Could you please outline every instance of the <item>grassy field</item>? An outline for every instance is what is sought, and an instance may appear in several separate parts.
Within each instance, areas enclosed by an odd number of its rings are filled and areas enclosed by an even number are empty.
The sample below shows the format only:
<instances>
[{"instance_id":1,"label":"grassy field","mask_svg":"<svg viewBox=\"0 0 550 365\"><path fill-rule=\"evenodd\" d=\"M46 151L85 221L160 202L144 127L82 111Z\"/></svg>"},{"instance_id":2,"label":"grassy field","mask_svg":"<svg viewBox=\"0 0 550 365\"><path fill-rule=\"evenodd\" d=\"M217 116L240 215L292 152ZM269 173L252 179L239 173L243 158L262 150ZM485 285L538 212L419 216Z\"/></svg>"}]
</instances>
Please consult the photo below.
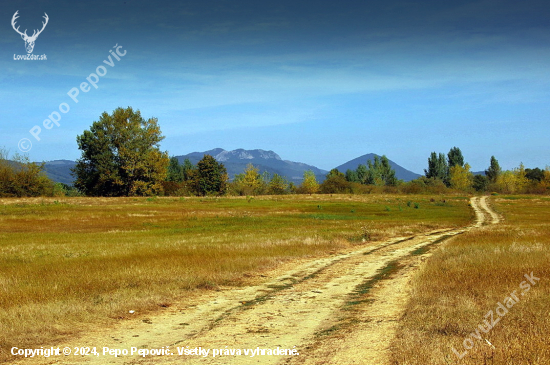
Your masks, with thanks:
<instances>
[{"instance_id":1,"label":"grassy field","mask_svg":"<svg viewBox=\"0 0 550 365\"><path fill-rule=\"evenodd\" d=\"M298 196L243 198L116 198L0 199L0 350L0 360L6 360L6 352L13 346L26 348L49 345L95 326L107 325L126 315L130 309L142 312L168 305L190 291L214 289L219 286L247 285L257 274L292 260L322 256L393 236L409 235L433 229L467 225L473 218L467 197L435 197L388 196Z\"/></svg>"},{"instance_id":2,"label":"grassy field","mask_svg":"<svg viewBox=\"0 0 550 365\"><path fill-rule=\"evenodd\" d=\"M520 196L492 197L493 206L504 218L503 222L461 235L451 240L441 249L436 251L414 279L412 298L402 321L398 336L392 347L393 364L550 364L550 358L550 298L550 198Z\"/></svg>"}]
</instances>

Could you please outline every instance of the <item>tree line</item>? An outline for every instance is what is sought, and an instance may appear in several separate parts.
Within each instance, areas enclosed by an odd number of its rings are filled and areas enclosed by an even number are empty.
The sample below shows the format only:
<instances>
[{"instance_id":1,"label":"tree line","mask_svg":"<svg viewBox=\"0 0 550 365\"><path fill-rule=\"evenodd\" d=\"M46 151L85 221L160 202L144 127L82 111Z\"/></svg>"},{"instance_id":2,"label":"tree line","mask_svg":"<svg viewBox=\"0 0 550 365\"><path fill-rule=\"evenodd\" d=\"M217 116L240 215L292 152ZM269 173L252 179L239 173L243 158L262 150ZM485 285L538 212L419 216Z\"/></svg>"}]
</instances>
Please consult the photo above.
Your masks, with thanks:
<instances>
[{"instance_id":1,"label":"tree line","mask_svg":"<svg viewBox=\"0 0 550 365\"><path fill-rule=\"evenodd\" d=\"M9 160L6 152L0 149L0 196L84 195L89 196L141 196L174 195L178 196L245 195L315 194L391 192L412 193L445 193L451 190L471 193L475 192L524 193L550 194L550 169L527 169L522 165L510 171L502 171L496 158L492 156L484 175L474 175L458 147L452 147L447 154L432 152L428 159L428 167L420 178L407 182L398 179L386 156L375 157L355 169L341 172L336 169L330 171L323 182L319 183L312 171L305 171L301 184L297 185L278 174L261 173L258 168L250 164L230 182L225 166L207 154L195 166L187 159L180 163L176 157L169 158L167 152L160 151L160 143L163 139L157 118L144 119L138 110L118 108L111 114L105 113L76 139L81 155L73 169L74 187L52 182L43 173L44 165L31 162L19 155Z\"/></svg>"}]
</instances>

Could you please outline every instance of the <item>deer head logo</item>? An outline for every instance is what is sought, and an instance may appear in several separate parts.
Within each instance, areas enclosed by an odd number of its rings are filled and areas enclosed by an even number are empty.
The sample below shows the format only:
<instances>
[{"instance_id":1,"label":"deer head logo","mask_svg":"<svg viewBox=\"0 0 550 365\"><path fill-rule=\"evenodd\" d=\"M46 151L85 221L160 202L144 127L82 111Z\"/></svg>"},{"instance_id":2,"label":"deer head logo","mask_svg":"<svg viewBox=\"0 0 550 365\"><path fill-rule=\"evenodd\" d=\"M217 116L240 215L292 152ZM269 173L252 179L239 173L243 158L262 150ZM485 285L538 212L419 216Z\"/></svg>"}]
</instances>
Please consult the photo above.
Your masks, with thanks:
<instances>
[{"instance_id":1,"label":"deer head logo","mask_svg":"<svg viewBox=\"0 0 550 365\"><path fill-rule=\"evenodd\" d=\"M16 20L19 16L18 17L18 12L17 10L12 19L12 26L15 31L20 34L25 43L26 50L29 54L33 52L34 47L36 39L42 31L43 31L47 24L49 19L46 13L45 12L45 16L42 18L45 18L45 22L42 22L43 26L41 30L40 31L34 30L34 31L33 35L29 37L26 33L26 29L24 33L19 31L19 27L16 28Z\"/></svg>"}]
</instances>

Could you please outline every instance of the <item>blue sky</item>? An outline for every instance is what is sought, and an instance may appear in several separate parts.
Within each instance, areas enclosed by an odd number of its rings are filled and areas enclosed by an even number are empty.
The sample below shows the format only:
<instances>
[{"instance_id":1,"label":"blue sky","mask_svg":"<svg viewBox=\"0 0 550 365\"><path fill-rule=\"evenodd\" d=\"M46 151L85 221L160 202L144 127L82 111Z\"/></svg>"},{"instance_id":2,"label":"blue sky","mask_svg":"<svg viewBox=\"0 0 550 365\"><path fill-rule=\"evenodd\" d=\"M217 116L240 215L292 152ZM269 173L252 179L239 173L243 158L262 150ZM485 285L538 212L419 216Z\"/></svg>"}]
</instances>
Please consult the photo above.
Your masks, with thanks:
<instances>
[{"instance_id":1,"label":"blue sky","mask_svg":"<svg viewBox=\"0 0 550 365\"><path fill-rule=\"evenodd\" d=\"M160 147L174 156L219 147L229 150L238 148L274 150L284 159L308 163L327 170L366 153L384 154L402 166L421 174L431 151L445 152L457 145L475 171L488 167L491 155L495 155L503 168L511 169L523 162L528 168L550 166L550 31L550 4L541 0L511 1L299 1L201 1L159 2L119 0L88 2L14 1L0 4L0 69L0 108L0 144L14 154L22 137L33 142L28 156L35 161L79 158L76 138L106 111L129 106L140 110L144 117L157 117L165 138ZM14 55L26 55L23 39L12 29L11 18L18 9L20 30L40 28L45 11L50 21L37 39L33 54L47 54L47 61L14 61ZM77 104L66 94L103 65L108 72L98 80L97 89L79 93ZM63 102L71 108L52 129L46 130L41 124ZM103 63L117 43L126 54L110 68ZM39 142L28 131L36 125L42 126Z\"/></svg>"}]
</instances>

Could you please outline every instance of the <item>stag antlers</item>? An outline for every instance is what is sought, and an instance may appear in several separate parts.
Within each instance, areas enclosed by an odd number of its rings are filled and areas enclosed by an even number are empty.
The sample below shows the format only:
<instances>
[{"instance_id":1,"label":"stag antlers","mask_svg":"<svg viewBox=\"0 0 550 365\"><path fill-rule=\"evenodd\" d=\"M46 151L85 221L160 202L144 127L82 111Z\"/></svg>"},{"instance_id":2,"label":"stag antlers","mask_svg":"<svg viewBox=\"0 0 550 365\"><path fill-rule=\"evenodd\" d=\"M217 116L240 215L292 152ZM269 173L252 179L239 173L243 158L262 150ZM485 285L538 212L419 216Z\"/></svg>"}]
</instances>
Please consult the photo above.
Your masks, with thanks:
<instances>
[{"instance_id":1,"label":"stag antlers","mask_svg":"<svg viewBox=\"0 0 550 365\"><path fill-rule=\"evenodd\" d=\"M42 31L43 31L47 24L49 19L48 15L45 12L45 16L42 17L45 18L45 22L42 22L43 26L41 30L34 30L33 35L29 37L26 33L27 29L26 28L24 32L19 31L19 25L16 29L16 19L19 18L18 14L18 10L12 17L12 21L11 23L13 28L17 33L21 35L21 36L25 42L26 47L28 53L32 53L32 51L34 47L34 43L36 39Z\"/></svg>"}]
</instances>

